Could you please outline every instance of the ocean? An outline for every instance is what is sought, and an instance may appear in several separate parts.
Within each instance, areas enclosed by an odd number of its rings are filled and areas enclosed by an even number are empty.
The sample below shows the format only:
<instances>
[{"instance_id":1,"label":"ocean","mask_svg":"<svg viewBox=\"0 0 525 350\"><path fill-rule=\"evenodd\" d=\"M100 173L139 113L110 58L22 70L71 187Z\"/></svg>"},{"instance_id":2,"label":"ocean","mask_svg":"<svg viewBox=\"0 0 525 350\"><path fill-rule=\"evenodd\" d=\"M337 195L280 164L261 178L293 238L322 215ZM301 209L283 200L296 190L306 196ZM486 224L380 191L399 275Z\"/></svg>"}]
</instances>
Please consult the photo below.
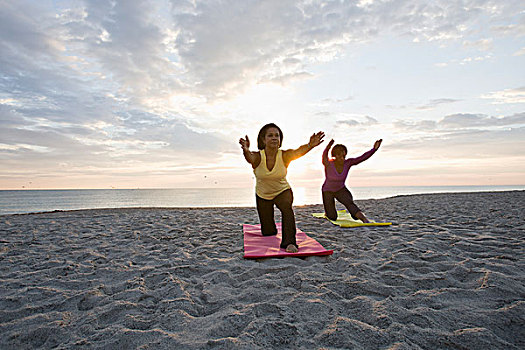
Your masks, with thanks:
<instances>
[{"instance_id":1,"label":"ocean","mask_svg":"<svg viewBox=\"0 0 525 350\"><path fill-rule=\"evenodd\" d=\"M68 210L106 208L145 207L175 207L179 208L200 207L255 207L255 197L253 188L178 188L174 189L90 189L68 190L0 190L0 215L42 212L58 210ZM385 198L394 196L427 193L462 192L525 190L525 185L517 185L515 186L404 186L382 187L350 187L351 192L356 200ZM322 203L320 188L294 187L294 206Z\"/></svg>"}]
</instances>

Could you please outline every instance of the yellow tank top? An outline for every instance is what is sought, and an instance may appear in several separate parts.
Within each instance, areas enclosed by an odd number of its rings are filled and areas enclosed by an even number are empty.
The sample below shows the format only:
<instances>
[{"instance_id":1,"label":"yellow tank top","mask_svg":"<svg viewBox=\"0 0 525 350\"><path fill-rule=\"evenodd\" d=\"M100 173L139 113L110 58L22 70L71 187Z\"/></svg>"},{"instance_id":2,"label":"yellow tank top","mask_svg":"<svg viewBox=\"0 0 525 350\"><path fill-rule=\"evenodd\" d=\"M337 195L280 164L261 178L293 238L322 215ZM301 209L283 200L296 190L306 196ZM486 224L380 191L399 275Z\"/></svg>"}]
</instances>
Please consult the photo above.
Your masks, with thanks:
<instances>
[{"instance_id":1,"label":"yellow tank top","mask_svg":"<svg viewBox=\"0 0 525 350\"><path fill-rule=\"evenodd\" d=\"M263 150L260 151L261 159L260 164L253 170L256 178L256 194L263 199L271 200L284 191L290 188L290 186L286 179L287 172L287 168L285 167L282 155L282 150L279 149L276 158L275 165L270 172L267 167L265 151Z\"/></svg>"}]
</instances>

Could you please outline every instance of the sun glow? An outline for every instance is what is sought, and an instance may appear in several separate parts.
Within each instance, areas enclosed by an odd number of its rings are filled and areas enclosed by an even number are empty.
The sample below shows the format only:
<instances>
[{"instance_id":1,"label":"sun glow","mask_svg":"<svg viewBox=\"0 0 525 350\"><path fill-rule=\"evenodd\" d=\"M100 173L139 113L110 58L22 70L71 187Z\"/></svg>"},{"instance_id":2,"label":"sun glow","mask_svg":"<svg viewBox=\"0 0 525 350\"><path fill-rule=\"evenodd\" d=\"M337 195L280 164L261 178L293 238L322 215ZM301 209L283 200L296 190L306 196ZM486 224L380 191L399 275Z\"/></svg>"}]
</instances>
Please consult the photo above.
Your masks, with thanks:
<instances>
[{"instance_id":1,"label":"sun glow","mask_svg":"<svg viewBox=\"0 0 525 350\"><path fill-rule=\"evenodd\" d=\"M284 136L284 140L283 149L295 148L307 142L310 135L305 135L302 131L305 120L306 113L303 107L305 102L301 102L293 88L275 84L267 83L255 85L244 93L230 100L212 105L209 113L229 111L231 113L233 110L238 115L247 117L238 122L238 127L249 128L243 131L252 138L256 138L258 132L263 125L270 122L276 123L282 129ZM259 123L252 123L256 119Z\"/></svg>"}]
</instances>

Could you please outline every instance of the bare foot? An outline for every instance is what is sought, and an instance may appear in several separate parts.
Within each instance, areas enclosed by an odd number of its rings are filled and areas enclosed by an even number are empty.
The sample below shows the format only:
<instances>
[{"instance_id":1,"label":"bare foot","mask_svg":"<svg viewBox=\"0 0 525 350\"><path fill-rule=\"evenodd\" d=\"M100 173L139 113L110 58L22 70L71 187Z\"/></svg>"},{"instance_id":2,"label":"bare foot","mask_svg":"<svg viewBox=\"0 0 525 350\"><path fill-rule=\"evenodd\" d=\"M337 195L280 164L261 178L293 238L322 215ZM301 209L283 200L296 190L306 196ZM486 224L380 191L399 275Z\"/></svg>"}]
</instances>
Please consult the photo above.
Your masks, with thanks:
<instances>
[{"instance_id":1,"label":"bare foot","mask_svg":"<svg viewBox=\"0 0 525 350\"><path fill-rule=\"evenodd\" d=\"M360 211L355 214L355 217L362 221L364 223L368 223L370 222L367 218L362 211Z\"/></svg>"},{"instance_id":2,"label":"bare foot","mask_svg":"<svg viewBox=\"0 0 525 350\"><path fill-rule=\"evenodd\" d=\"M289 244L286 249L286 252L290 253L294 253L298 252L298 250L296 246L292 244Z\"/></svg>"}]
</instances>

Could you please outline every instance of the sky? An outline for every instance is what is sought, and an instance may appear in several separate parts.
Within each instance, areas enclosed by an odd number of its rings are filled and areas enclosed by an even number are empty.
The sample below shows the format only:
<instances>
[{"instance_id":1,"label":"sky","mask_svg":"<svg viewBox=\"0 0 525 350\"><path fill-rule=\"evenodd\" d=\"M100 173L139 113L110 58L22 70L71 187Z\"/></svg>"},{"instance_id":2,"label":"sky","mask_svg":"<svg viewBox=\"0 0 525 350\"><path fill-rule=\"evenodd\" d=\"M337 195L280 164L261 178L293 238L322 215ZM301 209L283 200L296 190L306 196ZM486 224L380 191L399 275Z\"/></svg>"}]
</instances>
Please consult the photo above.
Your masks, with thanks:
<instances>
[{"instance_id":1,"label":"sky","mask_svg":"<svg viewBox=\"0 0 525 350\"><path fill-rule=\"evenodd\" d=\"M258 129L273 121L283 130L283 149L294 149L306 143L314 132L325 131L325 142L288 166L288 179L294 188L321 186L324 175L320 157L330 138L347 146L349 157L356 157L370 149L378 138L384 141L375 156L351 170L347 186L525 185L525 1L515 0L375 0L341 1L231 0L97 1L0 0L0 189L250 187L255 184L251 166L244 160L238 141L247 134L255 152Z\"/></svg>"}]
</instances>

